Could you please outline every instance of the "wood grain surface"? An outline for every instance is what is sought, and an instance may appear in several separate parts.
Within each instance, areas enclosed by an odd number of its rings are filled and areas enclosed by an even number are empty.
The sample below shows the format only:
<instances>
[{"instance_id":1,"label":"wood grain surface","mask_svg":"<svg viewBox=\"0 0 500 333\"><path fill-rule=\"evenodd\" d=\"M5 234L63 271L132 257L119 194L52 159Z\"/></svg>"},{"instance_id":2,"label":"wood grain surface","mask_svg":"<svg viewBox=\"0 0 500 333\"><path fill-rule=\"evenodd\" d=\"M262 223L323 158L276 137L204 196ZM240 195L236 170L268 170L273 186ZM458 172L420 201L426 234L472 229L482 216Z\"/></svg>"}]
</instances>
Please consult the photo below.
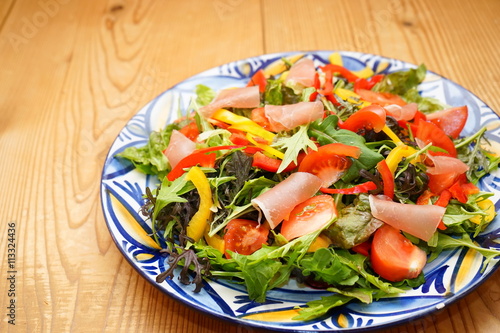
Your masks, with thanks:
<instances>
[{"instance_id":1,"label":"wood grain surface","mask_svg":"<svg viewBox=\"0 0 500 333\"><path fill-rule=\"evenodd\" d=\"M472 91L496 111L500 111L500 1L496 0L391 0L371 1L227 0L185 1L136 0L1 0L0 5L0 185L1 191L0 212L0 332L258 332L253 328L235 325L192 310L159 291L139 275L122 256L115 246L105 224L99 198L100 174L109 147L126 122L145 104L170 86L199 72L227 62L265 53L300 50L348 50L379 54L414 63L425 63L427 67ZM485 283L465 297L442 310L406 324L390 328L385 332L496 332L500 326L500 274L497 270ZM8 242L9 225L14 225L16 242L15 279L16 309L15 326L8 324L9 289Z\"/></svg>"}]
</instances>

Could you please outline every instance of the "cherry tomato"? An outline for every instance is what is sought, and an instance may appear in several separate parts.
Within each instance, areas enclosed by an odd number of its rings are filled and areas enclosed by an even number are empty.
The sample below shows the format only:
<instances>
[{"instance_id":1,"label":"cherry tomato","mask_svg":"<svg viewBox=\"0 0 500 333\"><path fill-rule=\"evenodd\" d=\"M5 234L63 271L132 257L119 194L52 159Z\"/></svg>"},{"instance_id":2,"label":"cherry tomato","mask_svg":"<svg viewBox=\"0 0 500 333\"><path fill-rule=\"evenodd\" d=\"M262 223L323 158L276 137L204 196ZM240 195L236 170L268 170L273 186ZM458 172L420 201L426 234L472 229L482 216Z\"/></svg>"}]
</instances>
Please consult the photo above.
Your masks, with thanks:
<instances>
[{"instance_id":1,"label":"cherry tomato","mask_svg":"<svg viewBox=\"0 0 500 333\"><path fill-rule=\"evenodd\" d=\"M382 92L375 92L370 90L362 89L357 89L356 92L363 100L382 106L393 104L403 106L407 104L400 96L394 94Z\"/></svg>"},{"instance_id":2,"label":"cherry tomato","mask_svg":"<svg viewBox=\"0 0 500 333\"><path fill-rule=\"evenodd\" d=\"M423 141L426 145L430 143L434 146L444 149L448 153L442 153L434 152L430 151L429 153L433 155L448 155L456 158L457 154L456 149L454 143L446 133L434 123L429 121L419 121L415 127L414 136L419 139Z\"/></svg>"},{"instance_id":3,"label":"cherry tomato","mask_svg":"<svg viewBox=\"0 0 500 333\"><path fill-rule=\"evenodd\" d=\"M249 255L262 248L262 245L266 243L268 238L269 229L265 224L260 225L255 221L243 219L233 219L226 225L224 238L225 249L243 255ZM226 258L230 257L229 253L226 252Z\"/></svg>"},{"instance_id":4,"label":"cherry tomato","mask_svg":"<svg viewBox=\"0 0 500 333\"><path fill-rule=\"evenodd\" d=\"M468 117L468 110L467 106L463 106L459 107L455 107L435 112L426 116L427 120L428 120L434 123L440 128L441 128L446 135L450 136L455 139L459 137L460 134L464 127Z\"/></svg>"},{"instance_id":5,"label":"cherry tomato","mask_svg":"<svg viewBox=\"0 0 500 333\"><path fill-rule=\"evenodd\" d=\"M298 171L301 172L309 172L321 178L323 182L322 187L326 188L337 181L352 164L352 160L348 157L358 158L360 154L360 150L358 147L346 145L339 143L332 143L322 146L320 146L317 151L312 151L308 153L300 163Z\"/></svg>"},{"instance_id":6,"label":"cherry tomato","mask_svg":"<svg viewBox=\"0 0 500 333\"><path fill-rule=\"evenodd\" d=\"M337 213L333 198L331 195L319 195L311 198L298 205L293 209L288 218L282 222L281 233L287 240L290 240L310 233L320 229L327 225Z\"/></svg>"},{"instance_id":7,"label":"cherry tomato","mask_svg":"<svg viewBox=\"0 0 500 333\"><path fill-rule=\"evenodd\" d=\"M370 256L373 270L382 277L390 281L395 282L401 281L405 279L412 279L417 277L421 272L426 263L427 259L426 253L415 245L396 229L388 225L384 225L377 230L374 234L371 247L371 254Z\"/></svg>"}]
</instances>

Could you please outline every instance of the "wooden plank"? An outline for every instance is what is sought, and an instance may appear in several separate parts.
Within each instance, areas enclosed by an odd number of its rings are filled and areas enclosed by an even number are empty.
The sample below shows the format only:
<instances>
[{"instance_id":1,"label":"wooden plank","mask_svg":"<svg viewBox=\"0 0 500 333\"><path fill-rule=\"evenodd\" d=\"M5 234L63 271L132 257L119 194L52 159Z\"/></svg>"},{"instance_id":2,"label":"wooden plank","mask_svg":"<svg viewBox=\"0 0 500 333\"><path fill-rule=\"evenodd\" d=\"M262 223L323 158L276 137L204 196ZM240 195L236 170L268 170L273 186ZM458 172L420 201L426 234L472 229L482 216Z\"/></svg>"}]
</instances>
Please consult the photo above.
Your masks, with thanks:
<instances>
[{"instance_id":1,"label":"wooden plank","mask_svg":"<svg viewBox=\"0 0 500 333\"><path fill-rule=\"evenodd\" d=\"M217 331L227 326L219 320L207 319L159 292L129 266L113 244L102 217L99 201L100 174L106 153L115 137L129 118L151 99L170 86L198 72L226 62L262 53L262 34L259 17L259 3L229 2L199 2L191 1L173 2L143 1L108 4L97 1L66 1L50 14L36 2L18 2L13 8L1 34L0 47L3 60L0 105L2 109L0 129L2 134L1 151L11 157L0 162L3 174L0 185L12 189L12 195L2 202L1 221L13 220L19 222L19 265L24 266L17 286L18 296L17 328L24 328L28 331L90 331L95 327L139 331L176 331L183 325L195 329L200 321ZM241 31L247 29L256 32L241 38ZM8 302L7 294L1 293L1 304ZM243 19L248 15L255 16L252 23ZM201 11L205 20L197 20Z\"/></svg>"}]
</instances>

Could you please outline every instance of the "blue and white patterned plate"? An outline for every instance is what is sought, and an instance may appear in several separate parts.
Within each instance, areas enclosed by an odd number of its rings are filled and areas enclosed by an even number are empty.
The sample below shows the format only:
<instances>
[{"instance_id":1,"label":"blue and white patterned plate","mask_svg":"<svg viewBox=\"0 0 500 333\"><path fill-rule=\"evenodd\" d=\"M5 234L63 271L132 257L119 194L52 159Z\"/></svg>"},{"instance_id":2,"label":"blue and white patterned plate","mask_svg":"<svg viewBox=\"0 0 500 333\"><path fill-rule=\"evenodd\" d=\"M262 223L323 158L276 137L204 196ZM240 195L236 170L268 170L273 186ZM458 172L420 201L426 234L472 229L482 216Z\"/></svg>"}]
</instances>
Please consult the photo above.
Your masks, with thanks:
<instances>
[{"instance_id":1,"label":"blue and white patterned plate","mask_svg":"<svg viewBox=\"0 0 500 333\"><path fill-rule=\"evenodd\" d=\"M101 193L102 205L108 227L118 248L134 268L147 280L167 294L198 310L240 324L288 332L305 331L345 331L380 328L409 321L443 308L465 295L484 281L500 264L498 260L493 260L481 273L482 257L473 251L463 250L447 251L425 267L426 284L397 297L381 299L369 305L353 302L335 310L328 316L306 322L291 320L296 314L295 308L329 293L299 285L292 281L287 285L270 292L264 305L250 301L243 287L223 281L207 281L200 293L193 293L194 285L184 285L176 278L157 284L155 278L168 265L158 246L152 239L150 222L138 213L142 204L142 195L147 187L154 187L159 182L156 178L139 173L133 165L113 156L130 146L141 146L146 143L151 131L160 129L176 118L179 109L185 110L194 96L195 85L204 84L216 90L231 87L244 86L254 72L261 68L272 74L283 71L281 58L286 57L293 61L301 57L309 57L319 66L333 59L353 71L369 71L385 73L417 67L398 60L373 55L351 52L318 51L303 53L296 52L264 55L234 62L211 69L194 76L169 89L142 108L127 124L115 140L107 156L102 175ZM430 71L420 87L423 95L437 98L452 106L468 105L469 117L462 135L470 135L486 124L492 128L486 136L495 144L500 143L499 118L488 106L466 89ZM495 219L484 233L475 240L483 246L500 247L494 240L500 236L500 219ZM499 173L486 176L480 183L480 189L496 193L492 198L498 212L500 178Z\"/></svg>"}]
</instances>

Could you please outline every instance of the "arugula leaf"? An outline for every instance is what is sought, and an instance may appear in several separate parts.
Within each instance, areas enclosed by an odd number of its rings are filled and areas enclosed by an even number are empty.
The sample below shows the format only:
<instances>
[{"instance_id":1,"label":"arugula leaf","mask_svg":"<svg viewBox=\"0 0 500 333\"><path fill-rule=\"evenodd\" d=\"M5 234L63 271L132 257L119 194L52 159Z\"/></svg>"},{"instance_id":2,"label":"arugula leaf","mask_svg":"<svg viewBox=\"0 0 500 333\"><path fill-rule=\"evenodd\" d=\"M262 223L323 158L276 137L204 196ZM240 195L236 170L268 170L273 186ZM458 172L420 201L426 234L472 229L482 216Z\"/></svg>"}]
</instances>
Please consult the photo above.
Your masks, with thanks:
<instances>
[{"instance_id":1,"label":"arugula leaf","mask_svg":"<svg viewBox=\"0 0 500 333\"><path fill-rule=\"evenodd\" d=\"M485 248L475 244L467 233L462 234L461 236L457 236L457 238L452 237L443 233L439 232L437 246L431 249L431 255L428 261L432 261L443 251L448 249L452 249L460 247L466 247L475 250L481 254L485 257L482 268L481 272L483 272L486 267L491 260L496 257L500 255L500 250L495 249Z\"/></svg>"},{"instance_id":2,"label":"arugula leaf","mask_svg":"<svg viewBox=\"0 0 500 333\"><path fill-rule=\"evenodd\" d=\"M307 307L300 308L299 314L291 319L295 320L306 321L314 319L322 316L327 314L333 308L341 306L349 302L355 298L353 297L340 294L331 294L333 295L321 297L322 298L318 300L314 300L307 303Z\"/></svg>"},{"instance_id":3,"label":"arugula leaf","mask_svg":"<svg viewBox=\"0 0 500 333\"><path fill-rule=\"evenodd\" d=\"M299 266L302 268L302 275L307 276L313 274L316 280L320 280L333 285L337 285L350 286L354 285L359 278L359 275L349 267L343 264L336 253L326 248L320 248L310 257L302 259Z\"/></svg>"}]
</instances>

